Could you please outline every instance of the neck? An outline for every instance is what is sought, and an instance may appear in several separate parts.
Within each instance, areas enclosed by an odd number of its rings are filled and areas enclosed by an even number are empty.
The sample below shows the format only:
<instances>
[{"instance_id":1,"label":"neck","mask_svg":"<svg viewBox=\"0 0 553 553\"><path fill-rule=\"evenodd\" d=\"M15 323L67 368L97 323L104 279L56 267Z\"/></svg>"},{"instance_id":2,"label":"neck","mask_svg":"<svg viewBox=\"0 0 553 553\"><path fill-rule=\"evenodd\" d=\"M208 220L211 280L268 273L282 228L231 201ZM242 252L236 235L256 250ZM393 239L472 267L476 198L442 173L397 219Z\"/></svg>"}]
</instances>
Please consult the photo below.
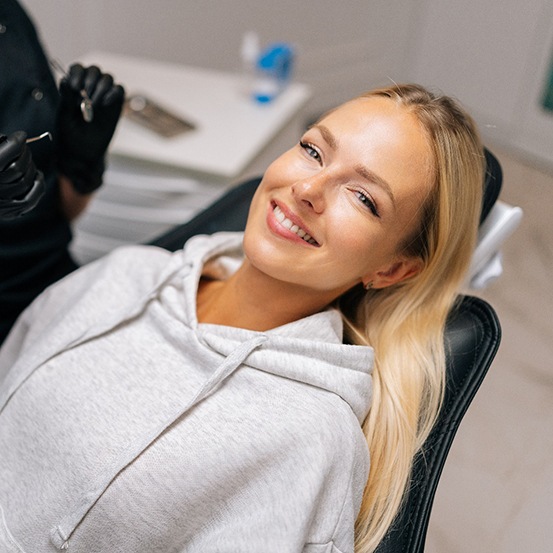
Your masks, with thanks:
<instances>
[{"instance_id":1,"label":"neck","mask_svg":"<svg viewBox=\"0 0 553 553\"><path fill-rule=\"evenodd\" d=\"M305 287L278 281L259 271L245 260L237 272L225 281L202 280L198 289L197 308L198 322L217 324L261 331L265 331L294 321L321 311L335 299L331 294L312 290Z\"/></svg>"}]
</instances>

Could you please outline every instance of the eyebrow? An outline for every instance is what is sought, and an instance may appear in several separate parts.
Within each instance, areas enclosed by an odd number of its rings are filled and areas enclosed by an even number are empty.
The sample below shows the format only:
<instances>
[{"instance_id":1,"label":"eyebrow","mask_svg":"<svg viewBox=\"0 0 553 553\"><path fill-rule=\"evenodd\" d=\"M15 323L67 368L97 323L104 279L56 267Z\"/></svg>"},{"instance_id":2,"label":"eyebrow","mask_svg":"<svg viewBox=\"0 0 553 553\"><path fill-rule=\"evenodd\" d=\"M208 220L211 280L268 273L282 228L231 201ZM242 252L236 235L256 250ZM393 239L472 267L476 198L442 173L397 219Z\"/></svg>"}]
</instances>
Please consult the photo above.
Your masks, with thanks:
<instances>
[{"instance_id":1,"label":"eyebrow","mask_svg":"<svg viewBox=\"0 0 553 553\"><path fill-rule=\"evenodd\" d=\"M336 150L339 145L338 141L330 130L324 125L317 124L312 127L318 129L321 134L323 138L329 145L331 149Z\"/></svg>"},{"instance_id":2,"label":"eyebrow","mask_svg":"<svg viewBox=\"0 0 553 553\"><path fill-rule=\"evenodd\" d=\"M395 203L393 192L388 182L369 169L361 165L357 165L353 168L361 177L375 184L384 190L389 196L393 203ZM329 145L332 150L337 150L339 146L339 142L330 130L325 126L320 124L316 124L311 128L316 128L321 134L323 138Z\"/></svg>"}]
</instances>

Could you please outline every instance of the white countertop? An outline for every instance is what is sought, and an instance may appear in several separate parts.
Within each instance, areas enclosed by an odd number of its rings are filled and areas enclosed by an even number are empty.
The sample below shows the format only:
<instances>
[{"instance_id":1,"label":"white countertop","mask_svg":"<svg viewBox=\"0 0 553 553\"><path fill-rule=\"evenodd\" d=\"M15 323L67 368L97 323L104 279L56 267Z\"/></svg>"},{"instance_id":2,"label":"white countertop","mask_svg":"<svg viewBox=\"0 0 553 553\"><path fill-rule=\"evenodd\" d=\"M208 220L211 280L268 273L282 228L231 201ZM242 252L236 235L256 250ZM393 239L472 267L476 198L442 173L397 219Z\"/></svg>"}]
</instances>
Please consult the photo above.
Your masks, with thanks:
<instances>
[{"instance_id":1,"label":"white countertop","mask_svg":"<svg viewBox=\"0 0 553 553\"><path fill-rule=\"evenodd\" d=\"M271 104L258 104L248 98L243 77L236 73L228 73L96 51L88 54L79 60L84 65L96 64L104 71L112 74L117 82L123 84L128 95L142 93L197 125L195 130L174 138L164 138L122 117L110 147L111 154L163 164L228 179L237 177L256 156L298 112L311 95L306 85L293 83Z\"/></svg>"}]
</instances>

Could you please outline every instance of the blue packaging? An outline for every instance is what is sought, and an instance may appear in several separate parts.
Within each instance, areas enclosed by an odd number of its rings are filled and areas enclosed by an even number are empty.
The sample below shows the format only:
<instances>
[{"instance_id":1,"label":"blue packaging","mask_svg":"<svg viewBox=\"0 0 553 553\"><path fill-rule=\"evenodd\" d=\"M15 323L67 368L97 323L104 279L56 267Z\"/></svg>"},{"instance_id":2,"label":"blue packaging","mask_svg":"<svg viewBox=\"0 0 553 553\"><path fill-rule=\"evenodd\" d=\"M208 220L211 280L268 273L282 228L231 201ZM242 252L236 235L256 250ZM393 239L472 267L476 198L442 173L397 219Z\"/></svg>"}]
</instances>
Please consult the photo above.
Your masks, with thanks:
<instances>
[{"instance_id":1,"label":"blue packaging","mask_svg":"<svg viewBox=\"0 0 553 553\"><path fill-rule=\"evenodd\" d=\"M256 101L262 103L267 103L273 101L282 91L290 81L292 73L294 58L294 53L292 47L286 43L276 43L268 46L262 51L258 57L255 68L256 74L253 89L253 96Z\"/></svg>"}]
</instances>

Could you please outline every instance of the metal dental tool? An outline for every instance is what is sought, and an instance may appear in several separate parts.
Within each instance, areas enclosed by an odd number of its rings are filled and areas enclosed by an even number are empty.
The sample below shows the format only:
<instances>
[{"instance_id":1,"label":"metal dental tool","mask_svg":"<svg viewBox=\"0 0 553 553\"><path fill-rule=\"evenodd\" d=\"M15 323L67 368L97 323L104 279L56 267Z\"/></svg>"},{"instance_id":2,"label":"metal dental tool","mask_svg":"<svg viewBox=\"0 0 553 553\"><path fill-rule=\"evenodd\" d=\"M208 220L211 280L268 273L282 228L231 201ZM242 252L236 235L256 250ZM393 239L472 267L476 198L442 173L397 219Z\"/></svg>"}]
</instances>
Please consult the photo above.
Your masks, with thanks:
<instances>
[{"instance_id":1,"label":"metal dental tool","mask_svg":"<svg viewBox=\"0 0 553 553\"><path fill-rule=\"evenodd\" d=\"M29 137L26 141L27 144L38 141L44 138L48 137L51 142L52 140L52 136L50 132L45 132L40 135L30 138Z\"/></svg>"}]
</instances>

